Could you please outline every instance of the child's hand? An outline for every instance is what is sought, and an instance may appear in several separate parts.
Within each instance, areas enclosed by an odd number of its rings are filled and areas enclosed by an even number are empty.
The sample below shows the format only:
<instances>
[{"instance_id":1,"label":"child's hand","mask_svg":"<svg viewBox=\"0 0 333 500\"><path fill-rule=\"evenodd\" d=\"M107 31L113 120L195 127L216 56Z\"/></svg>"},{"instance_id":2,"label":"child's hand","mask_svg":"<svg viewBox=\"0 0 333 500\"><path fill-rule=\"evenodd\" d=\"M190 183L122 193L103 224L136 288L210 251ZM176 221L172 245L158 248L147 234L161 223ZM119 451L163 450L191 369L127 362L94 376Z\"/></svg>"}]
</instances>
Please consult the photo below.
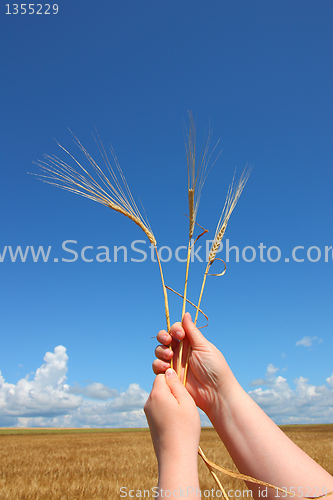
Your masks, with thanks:
<instances>
[{"instance_id":1,"label":"child's hand","mask_svg":"<svg viewBox=\"0 0 333 500\"><path fill-rule=\"evenodd\" d=\"M144 408L148 421L155 450L156 455L160 466L165 462L179 462L189 463L197 460L198 447L200 438L200 433L201 427L199 414L194 401L177 376L174 370L170 369L164 374L157 375L154 382L152 390Z\"/></svg>"},{"instance_id":2,"label":"child's hand","mask_svg":"<svg viewBox=\"0 0 333 500\"><path fill-rule=\"evenodd\" d=\"M184 339L184 360L189 346L193 347L190 358L186 387L196 403L208 416L219 435L226 446L238 469L242 473L291 491L296 487L299 491L312 490L333 491L333 478L291 441L283 431L275 424L240 386L232 373L223 356L214 345L207 341L191 320L190 314L185 313L182 324L176 323L170 329L171 336L165 331L159 332L157 338L162 345L158 346L155 351L157 358L153 364L154 373L164 373L172 356L176 367L180 340ZM255 498L262 500L260 486L247 483ZM268 489L267 500L274 500L276 489ZM171 342L174 352L173 354L168 347Z\"/></svg>"},{"instance_id":3,"label":"child's hand","mask_svg":"<svg viewBox=\"0 0 333 500\"><path fill-rule=\"evenodd\" d=\"M158 333L157 339L162 345L158 346L155 351L156 359L153 364L153 369L155 374L165 373L166 368L170 366L170 360L173 356L174 367L176 370L178 359L178 348L180 339L184 339L183 364L184 365L186 358L189 345L192 349L190 356L186 387L197 405L211 418L213 409L217 407L217 401L224 397L228 398L230 391L237 383L237 382L221 352L205 338L192 322L190 314L185 313L182 324L177 322L171 327L170 334L163 330ZM171 343L173 352L168 347ZM184 370L182 369L181 373L182 379Z\"/></svg>"}]
</instances>

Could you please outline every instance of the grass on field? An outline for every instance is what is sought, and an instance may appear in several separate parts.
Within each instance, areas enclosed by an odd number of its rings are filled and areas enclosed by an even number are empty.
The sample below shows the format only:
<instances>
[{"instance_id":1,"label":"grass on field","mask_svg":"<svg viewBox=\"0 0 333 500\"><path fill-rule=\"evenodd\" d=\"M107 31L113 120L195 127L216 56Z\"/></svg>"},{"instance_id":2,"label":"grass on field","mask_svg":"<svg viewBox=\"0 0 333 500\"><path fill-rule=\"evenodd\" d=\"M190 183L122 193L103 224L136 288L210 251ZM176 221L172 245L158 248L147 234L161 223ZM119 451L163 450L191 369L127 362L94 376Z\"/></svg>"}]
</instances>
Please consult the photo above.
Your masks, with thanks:
<instances>
[{"instance_id":1,"label":"grass on field","mask_svg":"<svg viewBox=\"0 0 333 500\"><path fill-rule=\"evenodd\" d=\"M150 490L150 498L154 497L151 490L157 483L157 465L148 429L0 429L0 500L111 500L120 498L120 487L139 491ZM326 425L296 426L281 427L291 439L330 473L333 474L333 424ZM201 445L211 460L228 468L236 470L224 446L213 429L202 429ZM199 464L200 485L202 490L215 489L215 484L204 463L200 459ZM244 482L220 474L221 481L227 490L246 490Z\"/></svg>"},{"instance_id":2,"label":"grass on field","mask_svg":"<svg viewBox=\"0 0 333 500\"><path fill-rule=\"evenodd\" d=\"M0 428L0 435L17 435L28 434L32 435L39 434L55 434L92 433L108 433L112 432L115 433L120 432L124 433L129 432L146 432L149 430L145 428L128 428L124 429L112 428L52 428L41 427L37 428Z\"/></svg>"}]
</instances>

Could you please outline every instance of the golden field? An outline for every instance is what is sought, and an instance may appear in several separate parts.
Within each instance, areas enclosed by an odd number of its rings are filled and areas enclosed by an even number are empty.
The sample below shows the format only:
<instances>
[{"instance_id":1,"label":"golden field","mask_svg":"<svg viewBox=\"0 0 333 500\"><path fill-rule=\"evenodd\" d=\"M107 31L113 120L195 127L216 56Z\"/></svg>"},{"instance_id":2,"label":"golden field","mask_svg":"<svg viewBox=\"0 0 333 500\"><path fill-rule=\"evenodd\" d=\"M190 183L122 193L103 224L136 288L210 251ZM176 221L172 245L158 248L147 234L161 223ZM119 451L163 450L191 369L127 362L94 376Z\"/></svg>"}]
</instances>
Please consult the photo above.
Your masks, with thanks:
<instances>
[{"instance_id":1,"label":"golden field","mask_svg":"<svg viewBox=\"0 0 333 500\"><path fill-rule=\"evenodd\" d=\"M109 429L59 430L34 429L30 430L0 429L0 500L111 500L120 498L120 487L136 490L151 490L157 483L157 464L148 430L113 430ZM333 424L325 425L289 426L281 427L291 439L329 472L333 475ZM213 429L202 429L201 445L208 458L217 463L231 469L236 470L224 446ZM200 485L202 490L215 489L215 484L205 465L199 460ZM222 483L227 490L243 490L247 488L243 482L218 473Z\"/></svg>"}]
</instances>

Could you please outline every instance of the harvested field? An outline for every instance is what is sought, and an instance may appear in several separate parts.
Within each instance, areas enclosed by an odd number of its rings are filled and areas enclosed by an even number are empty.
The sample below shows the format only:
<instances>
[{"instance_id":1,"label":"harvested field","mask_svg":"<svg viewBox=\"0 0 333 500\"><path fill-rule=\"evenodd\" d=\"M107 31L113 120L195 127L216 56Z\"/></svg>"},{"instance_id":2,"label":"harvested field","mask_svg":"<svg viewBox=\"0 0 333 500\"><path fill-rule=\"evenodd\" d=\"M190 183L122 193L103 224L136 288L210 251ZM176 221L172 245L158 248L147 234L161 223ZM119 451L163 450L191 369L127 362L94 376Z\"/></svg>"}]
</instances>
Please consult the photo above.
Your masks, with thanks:
<instances>
[{"instance_id":1,"label":"harvested field","mask_svg":"<svg viewBox=\"0 0 333 500\"><path fill-rule=\"evenodd\" d=\"M117 431L105 429L64 430L8 430L0 429L0 500L111 500L120 498L120 487L126 487L133 490L149 490L152 499L151 489L157 484L157 465L148 430L121 430ZM329 472L333 475L333 424L326 425L296 426L283 426L285 433ZM230 469L236 470L226 450L213 429L202 429L201 446L210 459ZM200 485L202 490L210 490L216 486L204 464L199 460ZM244 482L219 474L226 489L241 490L246 489Z\"/></svg>"}]
</instances>

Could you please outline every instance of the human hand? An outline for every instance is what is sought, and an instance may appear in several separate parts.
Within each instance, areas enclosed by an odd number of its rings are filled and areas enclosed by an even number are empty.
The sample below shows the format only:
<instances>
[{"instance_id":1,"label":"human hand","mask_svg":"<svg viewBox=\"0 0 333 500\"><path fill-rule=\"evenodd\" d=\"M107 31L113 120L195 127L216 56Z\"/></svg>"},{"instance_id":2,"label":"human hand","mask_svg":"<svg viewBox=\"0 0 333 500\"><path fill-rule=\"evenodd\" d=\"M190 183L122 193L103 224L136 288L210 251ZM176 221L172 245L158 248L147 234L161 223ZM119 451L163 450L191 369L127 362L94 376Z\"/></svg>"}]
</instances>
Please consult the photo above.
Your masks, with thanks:
<instances>
[{"instance_id":1,"label":"human hand","mask_svg":"<svg viewBox=\"0 0 333 500\"><path fill-rule=\"evenodd\" d=\"M212 412L217 406L221 407L221 399L226 399L237 382L223 355L213 344L208 341L196 327L192 321L190 314L186 312L182 323L178 322L173 325L170 330L170 334L163 330L158 333L157 340L162 344L157 347L155 351L156 358L153 363L153 369L155 374L164 373L166 369L170 366L170 361L172 357L176 369L178 361L179 341L183 339L183 358L181 372L181 380L183 379L184 371L184 365L189 347L191 347L191 351L189 359L189 366L187 375L186 388L193 398L197 406L203 410L212 421ZM169 349L170 343L172 347L172 351Z\"/></svg>"},{"instance_id":2,"label":"human hand","mask_svg":"<svg viewBox=\"0 0 333 500\"><path fill-rule=\"evenodd\" d=\"M164 374L159 374L155 379L151 393L144 407L150 429L155 451L159 465L160 466L166 462L180 462L185 464L191 462L191 458L196 464L201 428L199 414L194 401L182 384L174 370L170 369Z\"/></svg>"}]
</instances>

